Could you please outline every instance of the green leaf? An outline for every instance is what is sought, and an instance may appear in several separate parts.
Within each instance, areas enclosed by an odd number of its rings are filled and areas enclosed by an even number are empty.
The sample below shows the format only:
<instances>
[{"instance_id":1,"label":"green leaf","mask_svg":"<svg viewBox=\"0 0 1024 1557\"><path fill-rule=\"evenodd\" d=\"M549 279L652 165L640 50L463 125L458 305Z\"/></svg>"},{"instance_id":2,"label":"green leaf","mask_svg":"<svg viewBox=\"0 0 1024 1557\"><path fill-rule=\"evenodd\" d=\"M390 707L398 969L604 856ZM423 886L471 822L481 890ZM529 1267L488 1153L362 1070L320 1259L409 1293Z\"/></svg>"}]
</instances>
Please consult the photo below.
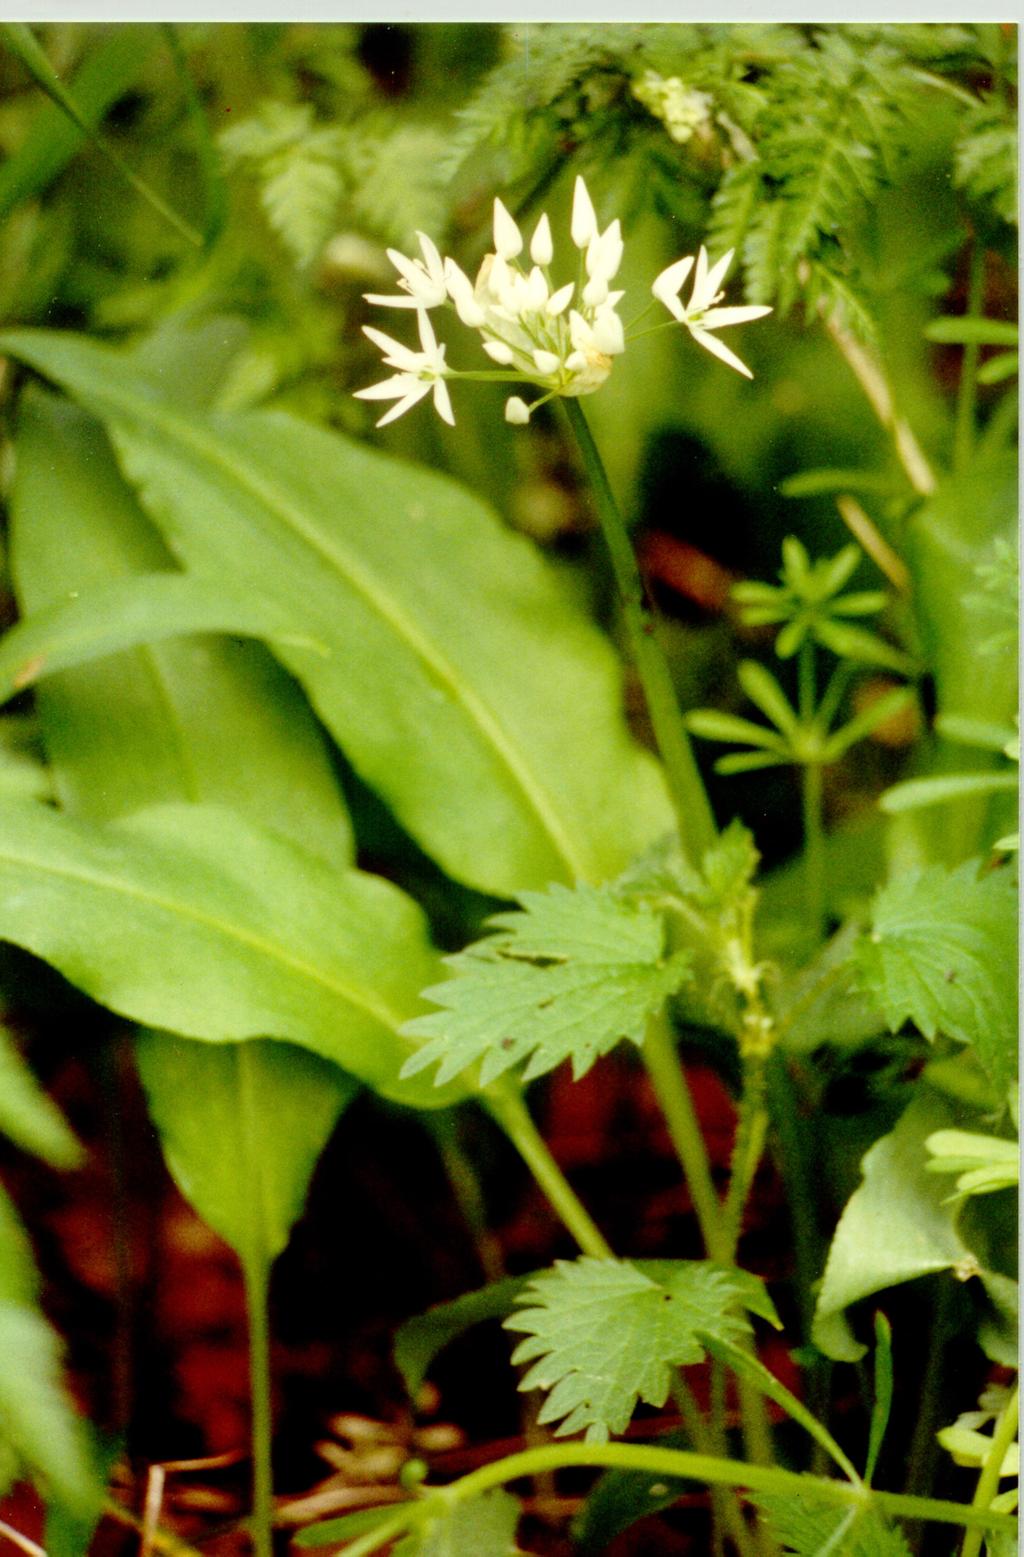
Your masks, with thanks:
<instances>
[{"instance_id":1,"label":"green leaf","mask_svg":"<svg viewBox=\"0 0 1024 1557\"><path fill-rule=\"evenodd\" d=\"M877 895L869 934L856 951L862 985L879 1003L893 1031L910 1019L928 1040L940 1032L972 1046L989 1075L1004 1094L1017 1072L1016 890L1008 870L996 870L980 876L976 863L968 862L951 872L940 866L896 878Z\"/></svg>"},{"instance_id":2,"label":"green leaf","mask_svg":"<svg viewBox=\"0 0 1024 1557\"><path fill-rule=\"evenodd\" d=\"M47 678L35 693L44 737L61 803L83 817L104 821L141 807L172 800L211 801L245 812L343 869L352 861L351 826L320 730L298 688L259 643L203 639L150 645ZM174 565L122 479L102 428L77 408L39 390L31 390L19 402L11 540L12 569L22 612L30 619L61 601ZM180 365L166 349L161 362L165 376L185 394L204 398L189 364L208 370L208 346L188 335L189 363Z\"/></svg>"},{"instance_id":3,"label":"green leaf","mask_svg":"<svg viewBox=\"0 0 1024 1557\"><path fill-rule=\"evenodd\" d=\"M793 758L787 756L777 756L770 753L733 753L717 759L714 765L715 771L725 776L789 765Z\"/></svg>"},{"instance_id":4,"label":"green leaf","mask_svg":"<svg viewBox=\"0 0 1024 1557\"><path fill-rule=\"evenodd\" d=\"M770 1533L789 1557L910 1557L910 1550L901 1534L888 1524L883 1515L869 1504L846 1511L822 1504L810 1489L805 1493L781 1493L761 1492L752 1494L752 1500L760 1512Z\"/></svg>"},{"instance_id":5,"label":"green leaf","mask_svg":"<svg viewBox=\"0 0 1024 1557\"><path fill-rule=\"evenodd\" d=\"M768 751L786 755L789 749L774 729L728 713L709 708L693 710L686 715L686 725L691 732L703 738L725 742L735 742L764 748Z\"/></svg>"},{"instance_id":6,"label":"green leaf","mask_svg":"<svg viewBox=\"0 0 1024 1557\"><path fill-rule=\"evenodd\" d=\"M745 660L740 662L737 673L741 685L748 697L781 732L790 737L798 730L799 720L775 677L763 666L755 661Z\"/></svg>"},{"instance_id":7,"label":"green leaf","mask_svg":"<svg viewBox=\"0 0 1024 1557\"><path fill-rule=\"evenodd\" d=\"M432 1363L439 1352L469 1329L489 1319L503 1319L513 1312L517 1300L532 1275L524 1275L495 1282L446 1303L436 1305L402 1324L395 1335L393 1357L411 1399L415 1400Z\"/></svg>"},{"instance_id":8,"label":"green leaf","mask_svg":"<svg viewBox=\"0 0 1024 1557\"><path fill-rule=\"evenodd\" d=\"M910 687L898 687L880 697L828 737L823 747L823 760L830 762L836 760L852 746L869 735L888 719L899 713L914 701L914 690Z\"/></svg>"},{"instance_id":9,"label":"green leaf","mask_svg":"<svg viewBox=\"0 0 1024 1557\"><path fill-rule=\"evenodd\" d=\"M60 1339L35 1307L38 1279L27 1239L9 1199L0 1188L0 1461L24 1466L72 1512L88 1517L100 1499L86 1424L76 1414L60 1380ZM3 1471L0 1467L0 1496L5 1491Z\"/></svg>"},{"instance_id":10,"label":"green leaf","mask_svg":"<svg viewBox=\"0 0 1024 1557\"><path fill-rule=\"evenodd\" d=\"M398 1101L441 1103L442 1096L427 1086L401 1083L397 1072L408 1051L397 1032L417 1007L417 994L437 967L420 910L402 892L381 880L353 871L341 874L284 838L216 806L155 807L104 827L73 820L38 804L0 806L0 935L44 958L93 998L137 1022L216 1042L274 1034L320 1053Z\"/></svg>"},{"instance_id":11,"label":"green leaf","mask_svg":"<svg viewBox=\"0 0 1024 1557\"><path fill-rule=\"evenodd\" d=\"M206 1222L237 1252L243 1263L271 1261L286 1247L291 1227L301 1214L310 1174L339 1117L358 1085L336 1067L312 1055L298 1055L290 1045L255 1038L245 1043L201 1044L164 1033L143 1033L135 1045L140 1074L169 1168L181 1191Z\"/></svg>"},{"instance_id":12,"label":"green leaf","mask_svg":"<svg viewBox=\"0 0 1024 1557\"><path fill-rule=\"evenodd\" d=\"M437 1498L435 1513L432 1502L429 1512L394 1549L394 1557L464 1557L470 1552L476 1557L516 1557L519 1552L516 1536L521 1506L516 1498L502 1489L495 1489L478 1498L451 1506Z\"/></svg>"},{"instance_id":13,"label":"green leaf","mask_svg":"<svg viewBox=\"0 0 1024 1557\"><path fill-rule=\"evenodd\" d=\"M80 1146L54 1103L40 1086L20 1055L10 1034L0 1027L0 1132L20 1147L43 1159L55 1168L69 1168L80 1164L83 1155Z\"/></svg>"},{"instance_id":14,"label":"green leaf","mask_svg":"<svg viewBox=\"0 0 1024 1557\"><path fill-rule=\"evenodd\" d=\"M672 824L661 775L628 737L621 710L619 669L607 642L571 605L530 544L506 532L479 502L448 480L278 413L197 416L171 402L125 355L71 336L22 331L4 336L0 346L58 380L109 423L125 465L182 562L198 574L230 577L236 589L277 605L332 651L326 659L310 650L277 648L364 779L388 800L405 826L452 875L482 889L506 895L551 881L608 878Z\"/></svg>"},{"instance_id":15,"label":"green leaf","mask_svg":"<svg viewBox=\"0 0 1024 1557\"><path fill-rule=\"evenodd\" d=\"M941 343L1016 346L1019 338L1018 325L1009 321L965 316L942 316L930 322L924 332L927 339Z\"/></svg>"},{"instance_id":16,"label":"green leaf","mask_svg":"<svg viewBox=\"0 0 1024 1557\"><path fill-rule=\"evenodd\" d=\"M608 1548L618 1535L637 1521L669 1508L685 1495L696 1490L698 1484L688 1479L653 1475L649 1472L611 1470L602 1475L589 1495L583 1508L573 1521L571 1531L575 1550L583 1557L594 1557ZM692 1446L690 1435L684 1431L674 1431L661 1435L653 1441L657 1448L690 1450Z\"/></svg>"},{"instance_id":17,"label":"green leaf","mask_svg":"<svg viewBox=\"0 0 1024 1557\"><path fill-rule=\"evenodd\" d=\"M71 160L86 135L53 101L40 105L19 147L0 164L0 217L4 217L19 201L43 191ZM155 43L154 28L114 27L101 36L76 71L71 88L82 119L94 129L112 105L122 97L138 76Z\"/></svg>"},{"instance_id":18,"label":"green leaf","mask_svg":"<svg viewBox=\"0 0 1024 1557\"><path fill-rule=\"evenodd\" d=\"M945 1200L945 1187L927 1170L926 1137L953 1122L950 1109L933 1095L921 1094L912 1102L893 1131L873 1145L862 1160L863 1181L845 1207L832 1242L818 1298L812 1333L814 1342L828 1357L855 1362L867 1349L855 1339L844 1310L868 1295L924 1275L949 1269L973 1258L956 1228L953 1210Z\"/></svg>"},{"instance_id":19,"label":"green leaf","mask_svg":"<svg viewBox=\"0 0 1024 1557\"><path fill-rule=\"evenodd\" d=\"M181 635L220 632L289 642L326 654L327 650L296 629L290 631L273 607L235 592L221 581L170 572L140 575L97 588L33 614L0 638L0 701L4 701L46 676L123 650Z\"/></svg>"},{"instance_id":20,"label":"green leaf","mask_svg":"<svg viewBox=\"0 0 1024 1557\"><path fill-rule=\"evenodd\" d=\"M520 1301L530 1305L506 1320L506 1328L527 1334L513 1355L513 1363L534 1363L520 1383L521 1390L541 1388L549 1392L538 1418L541 1424L557 1422L556 1437L585 1429L586 1441L601 1442L626 1428L639 1399L658 1408L667 1400L673 1368L700 1361L705 1354L702 1335L731 1339L746 1333L749 1325L741 1313L747 1298L728 1273L705 1262L656 1262L657 1279L630 1262L582 1257L574 1262L561 1262L531 1281Z\"/></svg>"},{"instance_id":21,"label":"green leaf","mask_svg":"<svg viewBox=\"0 0 1024 1557\"><path fill-rule=\"evenodd\" d=\"M955 773L908 780L890 787L879 798L878 802L882 810L892 815L931 806L974 795L1016 791L1019 781L1016 773L1003 771L986 773Z\"/></svg>"},{"instance_id":22,"label":"green leaf","mask_svg":"<svg viewBox=\"0 0 1024 1557\"><path fill-rule=\"evenodd\" d=\"M994 1192L1006 1188L1016 1188L1019 1184L1020 1152L1018 1143L992 1136L959 1130L940 1130L927 1138L925 1145L932 1158L927 1167L934 1173L958 1174L956 1189L958 1195L967 1196Z\"/></svg>"},{"instance_id":23,"label":"green leaf","mask_svg":"<svg viewBox=\"0 0 1024 1557\"><path fill-rule=\"evenodd\" d=\"M998 384L1019 373L1019 353L1015 351L1002 353L988 360L979 367L976 378L980 384L989 385Z\"/></svg>"},{"instance_id":24,"label":"green leaf","mask_svg":"<svg viewBox=\"0 0 1024 1557\"><path fill-rule=\"evenodd\" d=\"M893 648L875 634L859 627L829 619L816 621L812 632L820 643L841 658L889 669L904 674L909 674L913 669L913 662L908 656Z\"/></svg>"},{"instance_id":25,"label":"green leaf","mask_svg":"<svg viewBox=\"0 0 1024 1557\"><path fill-rule=\"evenodd\" d=\"M556 884L546 893L521 893L521 909L493 917L496 933L446 961L456 976L424 993L443 1010L415 1019L404 1029L409 1035L431 1040L409 1060L404 1074L412 1075L437 1062L439 1086L479 1060L482 1086L519 1062L527 1059L526 1080L545 1073L570 1057L577 1078L623 1037L642 1044L647 1022L689 976L687 953L666 956L662 916L646 904L629 902L608 888L579 887L574 891Z\"/></svg>"},{"instance_id":26,"label":"green leaf","mask_svg":"<svg viewBox=\"0 0 1024 1557\"><path fill-rule=\"evenodd\" d=\"M871 1484L888 1425L892 1403L894 1382L891 1327L885 1315L879 1311L875 1315L874 1388L864 1478L867 1484Z\"/></svg>"}]
</instances>

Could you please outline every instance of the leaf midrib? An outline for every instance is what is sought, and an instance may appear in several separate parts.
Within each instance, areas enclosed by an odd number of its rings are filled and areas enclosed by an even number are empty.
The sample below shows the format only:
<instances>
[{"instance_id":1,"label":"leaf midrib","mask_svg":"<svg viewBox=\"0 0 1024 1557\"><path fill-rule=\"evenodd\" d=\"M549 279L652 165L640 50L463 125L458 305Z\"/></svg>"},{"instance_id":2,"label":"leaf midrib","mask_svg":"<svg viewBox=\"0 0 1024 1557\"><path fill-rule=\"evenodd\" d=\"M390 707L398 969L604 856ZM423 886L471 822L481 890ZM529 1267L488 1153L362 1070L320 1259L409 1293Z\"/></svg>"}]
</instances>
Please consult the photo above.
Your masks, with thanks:
<instances>
[{"instance_id":1,"label":"leaf midrib","mask_svg":"<svg viewBox=\"0 0 1024 1557\"><path fill-rule=\"evenodd\" d=\"M329 977L320 969L289 952L281 946L239 926L195 907L141 888L101 872L89 872L20 856L8 850L0 855L0 867L5 864L111 892L126 899L142 902L190 922L207 927L225 939L255 951L335 995L379 1021L397 1035L404 1020L387 1006L372 999L367 993Z\"/></svg>"},{"instance_id":2,"label":"leaf midrib","mask_svg":"<svg viewBox=\"0 0 1024 1557\"><path fill-rule=\"evenodd\" d=\"M205 436L200 428L149 402L126 409L115 396L108 396L120 416L148 418L154 428L180 440L257 498L311 549L317 553L359 593L375 613L392 628L462 707L513 778L573 879L587 879L590 871L567 833L540 781L525 765L498 721L430 640L425 637L392 598L385 595L354 561L349 553L307 527L302 514L275 485L254 474L246 464L229 460L220 443ZM109 398L100 389L98 399Z\"/></svg>"}]
</instances>

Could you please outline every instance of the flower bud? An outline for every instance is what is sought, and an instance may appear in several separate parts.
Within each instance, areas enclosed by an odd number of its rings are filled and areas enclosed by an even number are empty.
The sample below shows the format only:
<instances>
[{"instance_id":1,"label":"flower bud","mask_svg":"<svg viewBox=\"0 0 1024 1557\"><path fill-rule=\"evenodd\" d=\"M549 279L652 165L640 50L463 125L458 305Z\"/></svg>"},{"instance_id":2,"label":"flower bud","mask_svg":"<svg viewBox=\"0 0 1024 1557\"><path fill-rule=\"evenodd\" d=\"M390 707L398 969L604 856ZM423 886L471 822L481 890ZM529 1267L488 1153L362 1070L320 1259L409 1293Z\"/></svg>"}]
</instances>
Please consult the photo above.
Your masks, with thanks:
<instances>
[{"instance_id":1,"label":"flower bud","mask_svg":"<svg viewBox=\"0 0 1024 1557\"><path fill-rule=\"evenodd\" d=\"M507 400L505 408L505 418L508 423L515 425L524 425L528 423L530 418L530 410L524 400L514 395Z\"/></svg>"}]
</instances>

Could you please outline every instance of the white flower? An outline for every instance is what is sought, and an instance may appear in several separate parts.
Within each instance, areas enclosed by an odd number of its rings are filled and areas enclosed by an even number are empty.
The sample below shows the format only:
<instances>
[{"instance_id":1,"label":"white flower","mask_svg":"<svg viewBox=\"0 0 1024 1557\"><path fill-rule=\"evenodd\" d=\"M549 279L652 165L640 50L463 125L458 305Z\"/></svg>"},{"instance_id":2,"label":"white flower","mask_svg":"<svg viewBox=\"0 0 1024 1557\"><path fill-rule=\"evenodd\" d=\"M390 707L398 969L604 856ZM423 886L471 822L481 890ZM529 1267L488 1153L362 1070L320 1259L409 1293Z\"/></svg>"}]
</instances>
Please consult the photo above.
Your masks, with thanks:
<instances>
[{"instance_id":1,"label":"white flower","mask_svg":"<svg viewBox=\"0 0 1024 1557\"><path fill-rule=\"evenodd\" d=\"M401 295L389 295L365 294L366 300L376 305L403 308L429 309L445 302L448 296L444 263L436 247L430 238L421 232L417 233L424 259L411 259L394 249L387 249L388 256L399 273L399 285L403 290Z\"/></svg>"},{"instance_id":2,"label":"white flower","mask_svg":"<svg viewBox=\"0 0 1024 1557\"><path fill-rule=\"evenodd\" d=\"M382 350L384 363L399 370L393 377L354 393L356 397L371 400L394 400L398 402L375 425L382 427L398 418L433 390L435 408L444 421L455 426L448 388L444 380L450 371L445 364L445 347L438 344L426 312L421 309L417 315L422 352L415 352L370 326L364 326L364 334Z\"/></svg>"},{"instance_id":3,"label":"white flower","mask_svg":"<svg viewBox=\"0 0 1024 1557\"><path fill-rule=\"evenodd\" d=\"M530 409L524 400L516 396L512 396L506 401L505 412L506 421L514 425L526 425L530 418Z\"/></svg>"},{"instance_id":4,"label":"white flower","mask_svg":"<svg viewBox=\"0 0 1024 1557\"><path fill-rule=\"evenodd\" d=\"M720 285L733 259L734 250L730 250L710 268L706 250L702 245L697 256L690 302L684 306L678 294L695 264L692 257L681 258L661 272L652 285L652 293L689 332L696 342L747 378L754 377L746 365L711 332L719 329L763 317L772 311L770 307L759 305L720 308L716 306L724 295Z\"/></svg>"}]
</instances>

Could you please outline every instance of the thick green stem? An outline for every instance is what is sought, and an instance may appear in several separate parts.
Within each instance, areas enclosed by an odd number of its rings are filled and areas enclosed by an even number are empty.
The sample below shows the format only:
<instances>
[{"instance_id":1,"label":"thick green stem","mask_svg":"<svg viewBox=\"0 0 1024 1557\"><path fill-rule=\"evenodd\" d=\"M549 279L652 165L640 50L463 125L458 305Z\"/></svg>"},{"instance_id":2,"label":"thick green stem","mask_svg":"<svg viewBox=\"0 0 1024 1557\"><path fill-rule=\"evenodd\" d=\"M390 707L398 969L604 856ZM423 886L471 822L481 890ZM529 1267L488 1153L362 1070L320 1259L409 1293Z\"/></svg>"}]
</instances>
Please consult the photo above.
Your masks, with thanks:
<instances>
[{"instance_id":1,"label":"thick green stem","mask_svg":"<svg viewBox=\"0 0 1024 1557\"><path fill-rule=\"evenodd\" d=\"M969 461L973 451L975 431L977 376L980 353L980 343L973 341L964 346L956 407L953 452L954 469L962 470ZM984 286L985 252L983 244L976 236L970 261L965 318L970 319L976 317L982 312Z\"/></svg>"},{"instance_id":2,"label":"thick green stem","mask_svg":"<svg viewBox=\"0 0 1024 1557\"><path fill-rule=\"evenodd\" d=\"M504 1080L491 1084L484 1095L484 1101L494 1117L518 1151L551 1205L584 1253L600 1258L613 1258L613 1251L565 1178L536 1127L520 1093L513 1083Z\"/></svg>"},{"instance_id":3,"label":"thick green stem","mask_svg":"<svg viewBox=\"0 0 1024 1557\"><path fill-rule=\"evenodd\" d=\"M721 1205L712 1180L709 1161L687 1081L677 1052L669 1019L662 1013L649 1023L643 1047L643 1055L652 1086L665 1118L670 1138L684 1172L707 1253L712 1259L726 1264L730 1262Z\"/></svg>"},{"instance_id":4,"label":"thick green stem","mask_svg":"<svg viewBox=\"0 0 1024 1557\"><path fill-rule=\"evenodd\" d=\"M642 686L659 751L663 759L685 856L696 867L717 833L710 806L690 745L666 658L657 638L654 621L646 607L643 586L630 539L615 499L602 460L578 399L563 398L561 402L577 440L591 486L601 527L610 556L631 653Z\"/></svg>"},{"instance_id":5,"label":"thick green stem","mask_svg":"<svg viewBox=\"0 0 1024 1557\"><path fill-rule=\"evenodd\" d=\"M1002 1463L1005 1455L1017 1436L1019 1417L1019 1391L1016 1387L1007 1405L996 1424L991 1448L983 1464L972 1503L972 1509L982 1514L987 1512L998 1490ZM979 1529L971 1528L965 1536L961 1551L961 1557L979 1557L981 1545L981 1533Z\"/></svg>"}]
</instances>

